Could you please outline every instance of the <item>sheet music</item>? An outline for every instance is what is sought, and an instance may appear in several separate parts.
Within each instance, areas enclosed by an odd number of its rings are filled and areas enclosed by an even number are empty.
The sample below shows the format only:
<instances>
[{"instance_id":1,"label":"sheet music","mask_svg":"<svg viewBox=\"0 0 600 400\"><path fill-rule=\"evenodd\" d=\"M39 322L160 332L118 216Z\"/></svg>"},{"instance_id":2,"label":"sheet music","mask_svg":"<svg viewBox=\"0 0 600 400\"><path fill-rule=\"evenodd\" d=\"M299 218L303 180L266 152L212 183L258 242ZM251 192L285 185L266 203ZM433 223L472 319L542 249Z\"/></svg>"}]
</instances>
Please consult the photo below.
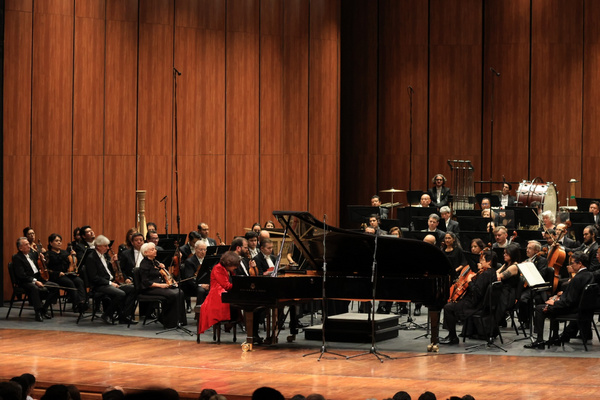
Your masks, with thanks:
<instances>
[{"instance_id":1,"label":"sheet music","mask_svg":"<svg viewBox=\"0 0 600 400\"><path fill-rule=\"evenodd\" d=\"M517 264L519 269L525 278L528 284L532 287L539 286L547 284L542 277L537 268L532 262L525 262Z\"/></svg>"}]
</instances>

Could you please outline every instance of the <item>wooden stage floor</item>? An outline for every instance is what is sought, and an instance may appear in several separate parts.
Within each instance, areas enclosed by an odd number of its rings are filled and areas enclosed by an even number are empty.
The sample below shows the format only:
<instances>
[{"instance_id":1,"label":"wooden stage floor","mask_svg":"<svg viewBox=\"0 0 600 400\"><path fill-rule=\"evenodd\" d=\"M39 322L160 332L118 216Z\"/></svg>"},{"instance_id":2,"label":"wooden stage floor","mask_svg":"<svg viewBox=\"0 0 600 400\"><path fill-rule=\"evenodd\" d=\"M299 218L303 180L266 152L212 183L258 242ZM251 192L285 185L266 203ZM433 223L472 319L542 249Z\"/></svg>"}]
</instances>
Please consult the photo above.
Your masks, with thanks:
<instances>
[{"instance_id":1,"label":"wooden stage floor","mask_svg":"<svg viewBox=\"0 0 600 400\"><path fill-rule=\"evenodd\" d=\"M406 390L415 400L425 389L434 392L439 400L453 395L471 394L477 399L526 399L531 400L596 398L600 393L600 383L595 379L598 367L598 358L542 357L446 353L384 352L398 358L381 363L372 355L349 360L326 357L319 362L317 355L302 357L306 353L320 349L277 346L256 348L251 352L243 353L239 344L203 342L199 345L190 339L178 340L78 332L11 329L0 329L0 379L6 379L25 372L32 372L41 384L68 383L83 388L101 389L110 385L120 385L127 389L140 389L153 386L174 388L187 398L196 398L203 388L213 388L230 400L249 399L254 389L261 386L269 386L279 389L287 399L296 394L322 393L327 399L386 399L399 390ZM347 355L358 354L358 350L330 349Z\"/></svg>"}]
</instances>

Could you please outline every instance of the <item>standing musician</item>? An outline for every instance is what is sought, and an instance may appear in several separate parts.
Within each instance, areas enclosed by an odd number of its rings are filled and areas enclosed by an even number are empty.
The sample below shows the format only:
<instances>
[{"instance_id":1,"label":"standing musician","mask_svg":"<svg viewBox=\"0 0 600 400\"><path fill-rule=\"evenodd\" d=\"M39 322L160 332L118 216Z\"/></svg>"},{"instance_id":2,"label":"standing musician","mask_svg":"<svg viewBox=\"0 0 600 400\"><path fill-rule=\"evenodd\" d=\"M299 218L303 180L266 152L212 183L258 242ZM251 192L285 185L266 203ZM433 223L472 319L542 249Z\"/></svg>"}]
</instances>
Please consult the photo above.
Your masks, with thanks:
<instances>
[{"instance_id":1,"label":"standing musician","mask_svg":"<svg viewBox=\"0 0 600 400\"><path fill-rule=\"evenodd\" d=\"M491 283L497 280L496 273L492 266L495 265L495 253L490 250L486 250L481 253L479 272L474 276L470 275L467 279L469 284L467 288L466 293L459 301L447 303L444 307L444 326L448 331L448 337L440 339L440 344L455 345L459 343L459 339L456 333L456 325L459 319L463 321L478 311L484 306L483 301L486 292Z\"/></svg>"},{"instance_id":2,"label":"standing musician","mask_svg":"<svg viewBox=\"0 0 600 400\"><path fill-rule=\"evenodd\" d=\"M505 182L503 185L501 194L500 198L500 202L501 206L503 209L507 207L515 206L516 202L516 197L510 195L512 189L512 185L510 183Z\"/></svg>"},{"instance_id":3,"label":"standing musician","mask_svg":"<svg viewBox=\"0 0 600 400\"><path fill-rule=\"evenodd\" d=\"M136 324L137 322L131 320L135 298L135 290L129 279L125 280L122 285L115 281L116 272L107 254L110 242L105 236L100 235L94 239L93 248L89 253L85 261L86 272L89 282L93 287L95 291L105 294L111 299L109 306L105 308L101 318L106 324L112 324L116 312L120 324ZM115 254L112 261L116 262L117 258Z\"/></svg>"},{"instance_id":4,"label":"standing musician","mask_svg":"<svg viewBox=\"0 0 600 400\"><path fill-rule=\"evenodd\" d=\"M560 337L558 335L559 323L555 320L551 326L551 333L550 337L555 338L547 342L543 341L544 319L575 312L578 306L581 296L586 285L593 282L593 274L587 269L588 257L585 253L578 251L571 256L571 262L569 268L575 275L567 286L565 290L558 295L546 301L546 304L541 304L536 306L534 315L535 319L534 321L537 333L537 338L535 342L523 346L528 349L544 349L546 345L558 344L568 341L577 329L577 324L570 324Z\"/></svg>"},{"instance_id":5,"label":"standing musician","mask_svg":"<svg viewBox=\"0 0 600 400\"><path fill-rule=\"evenodd\" d=\"M62 243L62 238L59 234L53 233L48 237L48 262L47 266L50 274L50 281L54 282L63 287L71 288L74 290L66 290L72 303L74 312L84 312L87 308L85 287L83 281L78 275L76 253L72 248L69 252L61 249Z\"/></svg>"},{"instance_id":6,"label":"standing musician","mask_svg":"<svg viewBox=\"0 0 600 400\"><path fill-rule=\"evenodd\" d=\"M144 257L140 264L139 268L141 285L141 292L149 295L162 297L166 300L158 320L163 324L166 329L175 328L180 321L183 326L187 324L184 305L184 299L183 292L177 288L177 284L171 276L167 272L164 264L160 263L155 259L157 252L154 243L146 243L141 246L141 253Z\"/></svg>"},{"instance_id":7,"label":"standing musician","mask_svg":"<svg viewBox=\"0 0 600 400\"><path fill-rule=\"evenodd\" d=\"M449 204L450 189L445 187L446 179L442 174L436 174L432 179L432 183L435 185L427 191L429 195L431 200L431 206L435 207L440 208Z\"/></svg>"},{"instance_id":8,"label":"standing musician","mask_svg":"<svg viewBox=\"0 0 600 400\"><path fill-rule=\"evenodd\" d=\"M206 255L207 248L206 244L201 241L197 241L194 246L194 255L186 260L182 269L181 270L181 281L180 286L185 295L186 310L189 314L191 311L191 297L196 297L196 306L200 305L204 302L209 290L209 286L210 276L198 276L198 273Z\"/></svg>"},{"instance_id":9,"label":"standing musician","mask_svg":"<svg viewBox=\"0 0 600 400\"><path fill-rule=\"evenodd\" d=\"M238 268L241 258L235 251L227 251L222 256L219 263L214 266L211 273L210 291L201 309L199 329L199 333L202 333L215 324L221 321L231 320L231 312L230 305L222 302L221 297L222 293L232 288L232 284L229 279L231 274Z\"/></svg>"},{"instance_id":10,"label":"standing musician","mask_svg":"<svg viewBox=\"0 0 600 400\"><path fill-rule=\"evenodd\" d=\"M41 322L45 319L53 318L48 313L48 309L51 304L55 303L59 293L55 283L46 281L42 278L37 264L38 258L38 253L31 250L30 243L26 237L21 237L17 239L16 245L18 252L12 256L12 260L14 272L18 285L24 289L28 296L29 300L35 311L35 320ZM46 301L42 304L42 298Z\"/></svg>"}]
</instances>

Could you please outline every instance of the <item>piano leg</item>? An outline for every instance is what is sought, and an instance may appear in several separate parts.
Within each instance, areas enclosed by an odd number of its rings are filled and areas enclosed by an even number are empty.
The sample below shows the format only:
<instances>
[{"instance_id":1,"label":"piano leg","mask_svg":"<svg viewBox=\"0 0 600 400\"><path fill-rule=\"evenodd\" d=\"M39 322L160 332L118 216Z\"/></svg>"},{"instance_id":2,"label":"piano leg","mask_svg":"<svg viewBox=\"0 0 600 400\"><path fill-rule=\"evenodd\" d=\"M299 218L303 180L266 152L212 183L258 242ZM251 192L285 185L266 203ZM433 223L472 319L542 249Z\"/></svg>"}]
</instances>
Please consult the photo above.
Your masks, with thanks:
<instances>
[{"instance_id":1,"label":"piano leg","mask_svg":"<svg viewBox=\"0 0 600 400\"><path fill-rule=\"evenodd\" d=\"M247 349L251 352L253 344L254 325L253 320L254 322L254 310L245 310L244 313L245 317L245 321L246 335L247 335L246 340Z\"/></svg>"},{"instance_id":2,"label":"piano leg","mask_svg":"<svg viewBox=\"0 0 600 400\"><path fill-rule=\"evenodd\" d=\"M431 342L428 347L428 351L438 352L439 334L440 310L434 310L428 309L430 323L431 325Z\"/></svg>"}]
</instances>

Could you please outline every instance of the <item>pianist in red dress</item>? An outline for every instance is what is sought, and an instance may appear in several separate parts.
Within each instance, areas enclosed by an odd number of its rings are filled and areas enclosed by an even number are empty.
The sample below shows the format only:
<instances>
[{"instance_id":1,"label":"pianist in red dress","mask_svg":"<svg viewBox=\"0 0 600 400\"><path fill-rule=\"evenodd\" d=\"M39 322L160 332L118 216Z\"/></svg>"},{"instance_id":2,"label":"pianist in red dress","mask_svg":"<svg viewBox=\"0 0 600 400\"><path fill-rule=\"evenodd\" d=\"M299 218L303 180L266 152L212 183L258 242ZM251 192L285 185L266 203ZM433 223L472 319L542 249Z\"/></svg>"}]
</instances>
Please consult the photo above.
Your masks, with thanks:
<instances>
[{"instance_id":1,"label":"pianist in red dress","mask_svg":"<svg viewBox=\"0 0 600 400\"><path fill-rule=\"evenodd\" d=\"M221 301L221 294L232 288L232 285L229 279L231 274L238 268L241 258L235 251L227 251L222 256L219 263L214 266L211 273L210 288L209 294L204 302L201 306L199 332L202 333L215 324L221 321L231 320L230 305Z\"/></svg>"}]
</instances>

